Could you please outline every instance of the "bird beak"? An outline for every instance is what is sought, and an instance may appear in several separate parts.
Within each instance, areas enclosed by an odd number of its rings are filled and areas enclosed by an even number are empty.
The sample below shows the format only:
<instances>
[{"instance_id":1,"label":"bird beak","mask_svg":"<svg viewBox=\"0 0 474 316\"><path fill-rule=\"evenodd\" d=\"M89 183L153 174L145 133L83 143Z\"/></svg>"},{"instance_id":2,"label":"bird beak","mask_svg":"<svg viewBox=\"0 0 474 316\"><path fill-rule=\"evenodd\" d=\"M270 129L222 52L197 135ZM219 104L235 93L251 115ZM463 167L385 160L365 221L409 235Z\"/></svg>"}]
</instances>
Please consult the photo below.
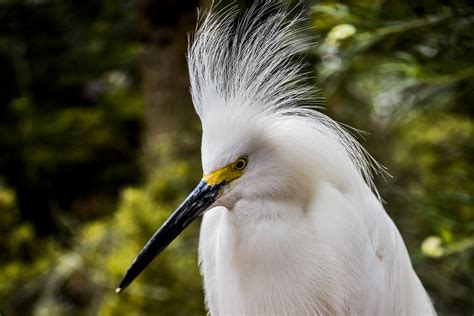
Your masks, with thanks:
<instances>
[{"instance_id":1,"label":"bird beak","mask_svg":"<svg viewBox=\"0 0 474 316\"><path fill-rule=\"evenodd\" d=\"M116 290L116 293L120 293L147 267L149 263L167 247L190 223L205 212L218 198L224 183L210 185L203 179L198 185L167 220L157 231L147 243L135 259L124 276L119 286Z\"/></svg>"}]
</instances>

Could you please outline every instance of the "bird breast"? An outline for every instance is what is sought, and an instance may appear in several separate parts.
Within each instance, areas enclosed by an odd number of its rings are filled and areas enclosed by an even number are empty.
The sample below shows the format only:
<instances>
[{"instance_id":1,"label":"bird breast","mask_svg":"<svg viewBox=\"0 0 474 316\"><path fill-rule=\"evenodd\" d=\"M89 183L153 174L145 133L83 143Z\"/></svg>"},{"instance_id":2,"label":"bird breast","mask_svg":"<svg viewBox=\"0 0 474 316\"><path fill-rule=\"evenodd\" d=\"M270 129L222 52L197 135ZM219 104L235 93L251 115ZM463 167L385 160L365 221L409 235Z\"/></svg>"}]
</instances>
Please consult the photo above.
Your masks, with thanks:
<instances>
[{"instance_id":1,"label":"bird breast","mask_svg":"<svg viewBox=\"0 0 474 316\"><path fill-rule=\"evenodd\" d=\"M220 206L205 213L201 229L200 244L200 260L208 309L212 315L289 315L344 314L344 295L334 276L341 275L334 257L327 255L325 247L318 242L318 237L311 220L298 206L290 202L278 201L239 201L232 211ZM251 212L262 214L260 218L253 217Z\"/></svg>"}]
</instances>

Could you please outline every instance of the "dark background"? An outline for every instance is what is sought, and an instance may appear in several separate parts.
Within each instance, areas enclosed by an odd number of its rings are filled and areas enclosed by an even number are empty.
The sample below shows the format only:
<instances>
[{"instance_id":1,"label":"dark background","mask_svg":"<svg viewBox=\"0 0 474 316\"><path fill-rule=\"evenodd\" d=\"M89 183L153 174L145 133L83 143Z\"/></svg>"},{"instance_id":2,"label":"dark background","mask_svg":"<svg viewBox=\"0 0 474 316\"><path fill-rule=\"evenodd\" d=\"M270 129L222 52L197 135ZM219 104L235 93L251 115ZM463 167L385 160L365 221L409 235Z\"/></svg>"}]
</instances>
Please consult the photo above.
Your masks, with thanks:
<instances>
[{"instance_id":1,"label":"dark background","mask_svg":"<svg viewBox=\"0 0 474 316\"><path fill-rule=\"evenodd\" d=\"M0 315L141 315L145 314L178 315L204 314L201 283L196 261L199 223L194 224L120 296L114 294L115 287L134 256L150 236L200 178L200 124L190 101L185 56L188 32L193 31L196 20L196 7L207 8L210 2L183 0L100 1L2 0L0 7ZM326 113L341 122L367 132L361 142L377 160L387 167L393 177L376 179L387 210L396 222L407 244L415 268L441 315L471 315L474 311L474 245L472 104L474 81L474 12L468 1L361 1L307 1L308 32L319 35L319 44L308 52L316 82L327 101ZM244 9L252 1L240 1L239 5Z\"/></svg>"}]
</instances>

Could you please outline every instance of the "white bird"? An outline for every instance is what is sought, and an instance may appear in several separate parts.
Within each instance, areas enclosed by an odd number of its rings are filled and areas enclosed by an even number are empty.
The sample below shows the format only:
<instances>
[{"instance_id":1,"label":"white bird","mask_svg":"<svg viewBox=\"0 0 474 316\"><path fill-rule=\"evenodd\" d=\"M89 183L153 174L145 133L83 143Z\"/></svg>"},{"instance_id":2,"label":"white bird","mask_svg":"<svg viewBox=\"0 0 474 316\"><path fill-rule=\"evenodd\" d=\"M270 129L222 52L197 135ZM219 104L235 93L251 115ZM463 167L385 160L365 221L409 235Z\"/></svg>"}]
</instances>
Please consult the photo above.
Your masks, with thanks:
<instances>
[{"instance_id":1,"label":"white bird","mask_svg":"<svg viewBox=\"0 0 474 316\"><path fill-rule=\"evenodd\" d=\"M372 172L382 171L380 167L355 139L336 122L310 107L319 103L313 96L314 87L306 84L307 75L302 72L303 64L298 54L311 46L301 27L301 13L292 18L281 6L269 1L259 1L243 16L231 7L215 13L213 8L201 19L188 53L192 99L203 126L202 147L202 163L204 176L199 185L154 235L132 264L116 292L121 292L192 220L204 214L200 235L199 255L208 312L213 315L435 315L431 301L413 268L405 245L398 230L383 208L372 180Z\"/></svg>"}]
</instances>

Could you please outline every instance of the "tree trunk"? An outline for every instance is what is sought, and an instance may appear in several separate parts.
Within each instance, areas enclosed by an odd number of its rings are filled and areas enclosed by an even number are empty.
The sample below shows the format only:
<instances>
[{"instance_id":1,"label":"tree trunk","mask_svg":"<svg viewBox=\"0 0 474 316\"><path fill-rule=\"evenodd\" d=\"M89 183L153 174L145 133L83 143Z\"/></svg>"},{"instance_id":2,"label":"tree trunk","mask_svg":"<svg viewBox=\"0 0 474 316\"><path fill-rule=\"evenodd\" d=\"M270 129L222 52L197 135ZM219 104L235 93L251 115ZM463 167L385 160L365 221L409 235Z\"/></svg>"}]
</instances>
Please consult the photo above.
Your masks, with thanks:
<instances>
[{"instance_id":1,"label":"tree trunk","mask_svg":"<svg viewBox=\"0 0 474 316\"><path fill-rule=\"evenodd\" d=\"M196 119L189 92L189 82L185 56L187 47L187 36L194 28L196 23L198 0L140 0L139 5L143 51L141 63L145 104L145 129L144 140L145 150L153 149L153 144L157 142L160 135L167 134L184 129L190 125L192 121Z\"/></svg>"}]
</instances>

